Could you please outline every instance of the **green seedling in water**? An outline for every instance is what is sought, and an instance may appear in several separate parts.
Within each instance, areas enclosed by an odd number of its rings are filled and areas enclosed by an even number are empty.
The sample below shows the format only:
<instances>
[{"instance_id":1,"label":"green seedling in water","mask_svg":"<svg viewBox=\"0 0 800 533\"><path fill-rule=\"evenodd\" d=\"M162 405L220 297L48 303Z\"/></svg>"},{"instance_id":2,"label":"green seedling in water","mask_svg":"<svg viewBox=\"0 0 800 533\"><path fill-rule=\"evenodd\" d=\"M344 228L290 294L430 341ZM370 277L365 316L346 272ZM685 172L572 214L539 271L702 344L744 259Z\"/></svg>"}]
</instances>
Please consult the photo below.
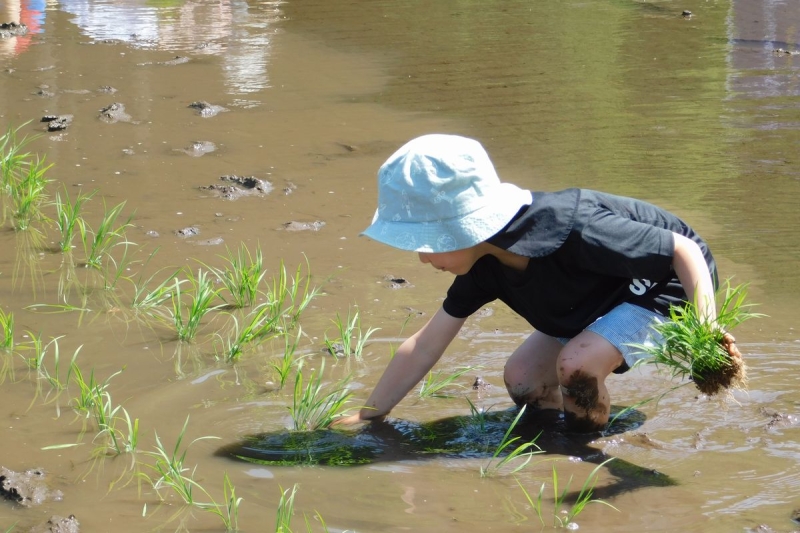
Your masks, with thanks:
<instances>
[{"instance_id":1,"label":"green seedling in water","mask_svg":"<svg viewBox=\"0 0 800 533\"><path fill-rule=\"evenodd\" d=\"M199 270L196 277L189 275L188 282L192 289L190 293L191 301L186 313L186 318L184 322L184 315L182 298L181 285L185 280L175 279L171 296L172 302L172 318L179 340L184 341L190 341L195 338L199 330L203 317L208 313L221 307L211 305L219 293L213 286L213 282L205 271Z\"/></svg>"},{"instance_id":2,"label":"green seedling in water","mask_svg":"<svg viewBox=\"0 0 800 533\"><path fill-rule=\"evenodd\" d=\"M229 250L227 256L224 256L228 263L224 268L215 268L205 265L220 281L226 290L228 298L223 297L228 305L235 308L249 307L255 303L260 293L260 285L266 273L263 267L263 257L261 249L257 247L254 256L242 242L239 249L236 254Z\"/></svg>"},{"instance_id":3,"label":"green seedling in water","mask_svg":"<svg viewBox=\"0 0 800 533\"><path fill-rule=\"evenodd\" d=\"M155 437L156 443L154 452L145 452L155 460L154 464L147 466L157 474L153 477L140 473L153 487L163 501L162 489L168 488L188 505L198 508L216 515L221 519L227 531L237 531L239 507L242 499L235 496L235 489L226 472L223 482L223 489L225 504L221 505L216 503L207 489L200 484L195 478L197 466L190 470L185 464L186 455L190 447L198 441L218 438L210 436L198 437L190 443L181 452L181 446L188 426L189 416L178 436L174 450L168 451L156 432ZM197 496L203 497L205 501L199 500Z\"/></svg>"},{"instance_id":4,"label":"green seedling in water","mask_svg":"<svg viewBox=\"0 0 800 533\"><path fill-rule=\"evenodd\" d=\"M62 390L66 388L66 385L60 381L59 375L60 363L60 351L58 342L63 336L50 339L52 340L45 344L40 336L28 331L27 334L32 340L23 347L32 351L34 353L29 357L25 358L29 368L36 371L38 375L49 383L54 390ZM47 355L52 348L53 370L52 374L46 369L45 362ZM70 365L74 363L82 347L83 346L79 346L74 353Z\"/></svg>"},{"instance_id":5,"label":"green seedling in water","mask_svg":"<svg viewBox=\"0 0 800 533\"><path fill-rule=\"evenodd\" d=\"M481 466L480 471L481 477L489 477L499 473L500 470L519 459L524 459L509 472L513 474L519 471L529 463L533 455L543 453L535 443L536 439L529 442L525 442L513 448L511 446L522 438L518 436L510 438L511 434L524 414L527 406L523 406L505 433L490 459L485 466ZM502 455L506 450L510 450L506 455Z\"/></svg>"},{"instance_id":6,"label":"green seedling in water","mask_svg":"<svg viewBox=\"0 0 800 533\"><path fill-rule=\"evenodd\" d=\"M669 319L653 326L663 337L663 341L654 345L633 345L651 357L647 361L659 367L667 368L673 378L691 378L701 392L711 395L730 388L746 388L746 367L741 357L731 357L723 345L724 332L731 330L747 319L765 316L748 310L752 305L744 303L746 295L746 285L732 287L727 281L723 301L719 308L716 320L712 321L699 313L697 305L693 303L671 307Z\"/></svg>"},{"instance_id":7,"label":"green seedling in water","mask_svg":"<svg viewBox=\"0 0 800 533\"><path fill-rule=\"evenodd\" d=\"M14 316L12 312L6 313L0 308L0 349L10 353L14 348Z\"/></svg>"},{"instance_id":8,"label":"green seedling in water","mask_svg":"<svg viewBox=\"0 0 800 533\"><path fill-rule=\"evenodd\" d=\"M563 490L559 493L559 478L555 463L552 468L552 481L554 498L553 527L572 529L575 524L575 520L583 511L588 504L593 503L603 504L617 511L618 509L606 501L592 498L594 488L600 469L615 458L611 458L596 466L586 479L573 504L568 507L567 500L569 488L573 478L571 476ZM520 481L516 480L526 498L542 524L545 525L543 506L544 493L546 484L542 483L536 499L532 498Z\"/></svg>"},{"instance_id":9,"label":"green seedling in water","mask_svg":"<svg viewBox=\"0 0 800 533\"><path fill-rule=\"evenodd\" d=\"M433 373L431 370L420 384L419 395L422 398L428 398L432 397L441 398L450 398L452 395L445 393L444 389L454 384L455 381L465 374L479 367L473 366L467 366L459 369L449 374L444 375L440 372Z\"/></svg>"},{"instance_id":10,"label":"green seedling in water","mask_svg":"<svg viewBox=\"0 0 800 533\"><path fill-rule=\"evenodd\" d=\"M37 158L26 163L26 168L16 180L12 179L10 195L12 206L12 216L15 229L23 231L28 229L33 222L42 220L45 218L42 212L42 207L47 198L46 187L51 180L46 179L45 174L53 165L46 165L44 159Z\"/></svg>"},{"instance_id":11,"label":"green seedling in water","mask_svg":"<svg viewBox=\"0 0 800 533\"><path fill-rule=\"evenodd\" d=\"M334 321L339 335L338 339L332 340L326 337L324 341L329 352L335 355L340 355L344 357L355 356L359 361L362 357L363 350L370 336L375 332L380 330L380 328L369 328L366 332L362 329L360 315L358 310L351 314L351 310L348 309L347 319L343 321L338 312Z\"/></svg>"},{"instance_id":12,"label":"green seedling in water","mask_svg":"<svg viewBox=\"0 0 800 533\"><path fill-rule=\"evenodd\" d=\"M292 341L288 334L283 335L285 344L283 353L278 362L273 362L269 364L275 371L278 376L279 389L283 389L291 371L300 362L294 355L302 335L302 328L298 327L297 334Z\"/></svg>"},{"instance_id":13,"label":"green seedling in water","mask_svg":"<svg viewBox=\"0 0 800 533\"><path fill-rule=\"evenodd\" d=\"M275 316L280 315L288 318L287 329L292 329L297 323L300 316L320 290L316 287L310 287L310 269L306 260L306 267L309 272L304 278L302 275L301 266L298 266L292 278L288 274L282 260L277 277L273 277L271 285L266 292L266 303L271 309L271 314Z\"/></svg>"},{"instance_id":14,"label":"green seedling in water","mask_svg":"<svg viewBox=\"0 0 800 533\"><path fill-rule=\"evenodd\" d=\"M73 401L73 408L80 414L84 415L84 432L85 430L85 420L90 418L94 420L97 432L94 440L101 438L106 438L106 444L96 450L96 454L103 454L109 451L116 455L135 452L138 446L139 419L131 419L127 411L120 405L113 404L109 388L110 381L125 369L118 371L107 378L104 382L99 383L95 378L93 369L87 382L82 372L73 359L70 369L70 376L79 389L79 395ZM117 423L123 421L127 428L127 432L119 429Z\"/></svg>"},{"instance_id":15,"label":"green seedling in water","mask_svg":"<svg viewBox=\"0 0 800 533\"><path fill-rule=\"evenodd\" d=\"M289 409L293 424L293 429L297 431L310 431L329 428L335 420L346 412L345 406L352 394L346 386L346 379L337 384L329 391L323 393L322 379L325 367L323 360L319 372L312 371L307 384L304 388L302 365L297 370L292 404Z\"/></svg>"},{"instance_id":16,"label":"green seedling in water","mask_svg":"<svg viewBox=\"0 0 800 533\"><path fill-rule=\"evenodd\" d=\"M177 269L168 276L153 288L148 288L155 283L156 276L164 269L160 269L145 280L141 272L136 281L130 280L134 288L133 300L131 305L133 309L140 311L149 312L155 310L165 302L171 298L173 290L173 282L181 273L183 269ZM144 271L160 248L156 248L148 257L142 266L142 272Z\"/></svg>"},{"instance_id":17,"label":"green seedling in water","mask_svg":"<svg viewBox=\"0 0 800 533\"><path fill-rule=\"evenodd\" d=\"M132 226L132 215L125 221L118 224L118 219L127 202L123 202L109 209L105 210L102 220L95 231L85 222L79 225L81 239L85 255L86 266L94 268L101 268L103 258L107 256L112 248L122 243L131 244L125 238L126 230Z\"/></svg>"},{"instance_id":18,"label":"green seedling in water","mask_svg":"<svg viewBox=\"0 0 800 533\"><path fill-rule=\"evenodd\" d=\"M276 324L281 317L271 315L272 308L263 303L252 311L241 325L234 315L233 320L234 325L231 337L222 341L223 347L222 353L217 356L228 362L237 362L247 346L256 344L278 335L280 331ZM221 335L216 336L221 339Z\"/></svg>"},{"instance_id":19,"label":"green seedling in water","mask_svg":"<svg viewBox=\"0 0 800 533\"><path fill-rule=\"evenodd\" d=\"M279 487L281 491L281 497L278 504L276 520L276 533L292 533L291 524L294 512L294 501L298 488L298 484L296 484L290 489L283 489ZM321 515L316 512L316 517L320 524L324 533L328 533L328 529ZM306 530L309 533L313 532L309 519L307 515L304 515Z\"/></svg>"},{"instance_id":20,"label":"green seedling in water","mask_svg":"<svg viewBox=\"0 0 800 533\"><path fill-rule=\"evenodd\" d=\"M89 200L96 194L97 190L84 194L79 193L74 201L71 201L66 186L64 186L63 199L61 193L56 193L55 201L56 215L55 221L60 233L59 248L61 252L67 252L71 250L76 231L81 232L84 222L82 216L83 204Z\"/></svg>"},{"instance_id":21,"label":"green seedling in water","mask_svg":"<svg viewBox=\"0 0 800 533\"><path fill-rule=\"evenodd\" d=\"M24 167L31 155L29 152L22 152L24 147L38 136L31 137L25 136L21 140L17 141L17 132L31 122L27 122L17 128L9 127L6 133L0 136L0 184L3 194L10 196L15 183L18 179L18 175L20 168Z\"/></svg>"}]
</instances>

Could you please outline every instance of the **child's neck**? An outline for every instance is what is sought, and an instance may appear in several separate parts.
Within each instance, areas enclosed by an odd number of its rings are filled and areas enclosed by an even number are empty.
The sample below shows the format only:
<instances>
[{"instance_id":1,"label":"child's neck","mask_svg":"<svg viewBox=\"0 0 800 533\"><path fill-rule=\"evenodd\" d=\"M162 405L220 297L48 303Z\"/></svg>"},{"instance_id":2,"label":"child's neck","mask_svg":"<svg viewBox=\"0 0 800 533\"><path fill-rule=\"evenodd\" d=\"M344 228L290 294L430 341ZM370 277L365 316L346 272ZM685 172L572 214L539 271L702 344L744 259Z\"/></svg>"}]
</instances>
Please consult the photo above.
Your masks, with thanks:
<instances>
[{"instance_id":1,"label":"child's neck","mask_svg":"<svg viewBox=\"0 0 800 533\"><path fill-rule=\"evenodd\" d=\"M530 258L518 255L488 243L483 243L486 247L486 253L494 256L504 265L512 269L519 271L525 271L528 265L529 259Z\"/></svg>"}]
</instances>

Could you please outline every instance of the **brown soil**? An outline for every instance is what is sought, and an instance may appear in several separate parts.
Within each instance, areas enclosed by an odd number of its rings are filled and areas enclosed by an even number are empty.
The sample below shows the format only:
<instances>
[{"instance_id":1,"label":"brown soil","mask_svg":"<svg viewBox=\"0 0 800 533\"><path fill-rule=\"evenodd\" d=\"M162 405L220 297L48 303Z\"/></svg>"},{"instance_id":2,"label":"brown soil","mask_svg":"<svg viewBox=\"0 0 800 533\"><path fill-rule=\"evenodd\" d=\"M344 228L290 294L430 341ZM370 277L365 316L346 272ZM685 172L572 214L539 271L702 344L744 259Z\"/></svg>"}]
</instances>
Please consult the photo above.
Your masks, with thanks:
<instances>
[{"instance_id":1,"label":"brown soil","mask_svg":"<svg viewBox=\"0 0 800 533\"><path fill-rule=\"evenodd\" d=\"M578 407L589 412L596 409L599 395L597 383L597 379L583 372L578 371L571 376L566 387L569 389L570 393Z\"/></svg>"},{"instance_id":2,"label":"brown soil","mask_svg":"<svg viewBox=\"0 0 800 533\"><path fill-rule=\"evenodd\" d=\"M724 390L735 389L744 389L746 386L746 365L741 354L736 346L734 337L729 333L725 333L720 343L723 349L727 352L729 364L722 366L716 371L712 371L694 374L694 379L696 387L703 393L709 395L714 395Z\"/></svg>"}]
</instances>

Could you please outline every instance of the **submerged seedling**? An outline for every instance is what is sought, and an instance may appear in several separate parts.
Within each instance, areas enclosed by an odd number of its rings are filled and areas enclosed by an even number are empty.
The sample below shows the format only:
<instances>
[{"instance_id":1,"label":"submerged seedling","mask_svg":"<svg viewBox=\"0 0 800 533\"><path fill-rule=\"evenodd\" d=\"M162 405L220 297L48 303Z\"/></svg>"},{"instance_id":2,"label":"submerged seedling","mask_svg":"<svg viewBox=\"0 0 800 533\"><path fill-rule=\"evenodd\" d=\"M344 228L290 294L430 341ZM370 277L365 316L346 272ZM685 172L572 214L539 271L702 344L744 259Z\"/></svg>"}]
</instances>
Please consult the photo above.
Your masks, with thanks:
<instances>
[{"instance_id":1,"label":"submerged seedling","mask_svg":"<svg viewBox=\"0 0 800 533\"><path fill-rule=\"evenodd\" d=\"M45 218L42 212L42 207L47 199L46 186L50 181L44 175L53 166L45 163L44 158L37 158L26 163L18 178L10 180L10 195L12 206L12 214L14 229L23 231L27 230L34 221L39 221Z\"/></svg>"},{"instance_id":2,"label":"submerged seedling","mask_svg":"<svg viewBox=\"0 0 800 533\"><path fill-rule=\"evenodd\" d=\"M247 346L255 345L279 334L278 322L281 317L272 315L270 306L263 304L253 310L241 323L233 315L233 326L231 334L227 339L223 339L220 334L216 334L224 346L218 357L223 359L227 362L236 362L240 358Z\"/></svg>"},{"instance_id":3,"label":"submerged seedling","mask_svg":"<svg viewBox=\"0 0 800 533\"><path fill-rule=\"evenodd\" d=\"M222 257L229 263L223 268L216 268L205 265L220 281L226 290L221 295L228 305L235 308L242 308L251 306L256 302L260 291L260 285L266 273L263 267L263 257L261 249L258 245L253 255L245 244L241 242L239 250L235 253L228 249L227 256Z\"/></svg>"},{"instance_id":4,"label":"submerged seedling","mask_svg":"<svg viewBox=\"0 0 800 533\"><path fill-rule=\"evenodd\" d=\"M517 472L526 466L531 460L533 455L543 453L536 444L536 438L528 442L524 442L512 448L512 445L521 439L519 436L511 437L510 436L524 414L527 406L523 406L509 427L486 465L480 467L480 473L481 477L487 477L495 475L503 468L513 462L522 459L522 461L509 472L513 474Z\"/></svg>"},{"instance_id":5,"label":"submerged seedling","mask_svg":"<svg viewBox=\"0 0 800 533\"><path fill-rule=\"evenodd\" d=\"M0 350L8 352L13 351L14 345L14 316L12 312L6 313L0 308Z\"/></svg>"},{"instance_id":6,"label":"submerged seedling","mask_svg":"<svg viewBox=\"0 0 800 533\"><path fill-rule=\"evenodd\" d=\"M347 319L343 320L341 316L337 312L334 322L339 335L338 339L330 339L326 336L324 341L329 352L335 355L346 357L354 356L360 360L362 356L364 348L370 336L381 328L370 328L364 332L361 326L361 319L358 309L353 314L351 309L348 309Z\"/></svg>"},{"instance_id":7,"label":"submerged seedling","mask_svg":"<svg viewBox=\"0 0 800 533\"><path fill-rule=\"evenodd\" d=\"M55 222L60 232L59 249L63 252L68 252L72 247L72 243L76 234L76 229L80 234L84 222L82 216L83 204L89 200L96 194L97 190L85 194L79 193L73 202L68 193L66 186L64 186L63 195L62 199L62 193L56 193L55 199L56 217Z\"/></svg>"},{"instance_id":8,"label":"submerged seedling","mask_svg":"<svg viewBox=\"0 0 800 533\"><path fill-rule=\"evenodd\" d=\"M284 334L284 350L277 362L271 362L270 367L274 369L278 377L279 388L283 389L291 371L299 362L299 358L295 358L295 353L302 334L302 328L298 326L296 335L293 340L288 334Z\"/></svg>"},{"instance_id":9,"label":"submerged seedling","mask_svg":"<svg viewBox=\"0 0 800 533\"><path fill-rule=\"evenodd\" d=\"M172 304L172 318L179 340L190 341L195 338L199 330L202 319L208 313L220 307L212 305L218 294L218 290L213 287L213 282L205 271L199 269L197 276L188 275L188 280L175 279L171 296ZM185 280L192 286L189 293L190 303L186 311L186 317L184 321L184 310L182 298L181 285Z\"/></svg>"},{"instance_id":10,"label":"submerged seedling","mask_svg":"<svg viewBox=\"0 0 800 533\"><path fill-rule=\"evenodd\" d=\"M155 437L155 452L145 452L156 461L147 467L154 471L155 476L151 477L144 473L140 475L150 482L162 500L165 500L162 490L167 488L182 499L186 504L215 514L221 519L227 531L238 531L238 514L242 498L236 498L235 489L226 472L223 481L223 492L225 500L224 504L216 503L208 490L195 479L197 466L190 469L185 463L189 448L198 441L218 438L211 436L204 436L196 438L181 451L181 446L188 426L189 418L188 416L178 436L175 446L171 451L166 448L156 432ZM201 501L198 497L205 498Z\"/></svg>"},{"instance_id":11,"label":"submerged seedling","mask_svg":"<svg viewBox=\"0 0 800 533\"><path fill-rule=\"evenodd\" d=\"M730 350L725 347L731 336L724 335L747 319L764 316L750 311L751 304L745 304L746 285L733 287L727 282L723 300L715 321L699 314L697 303L687 303L682 306L671 306L669 319L653 326L664 340L654 345L635 345L639 349L652 357L648 361L659 367L666 367L673 378L689 377L701 392L712 395L724 390L746 387L746 365L740 355L730 356Z\"/></svg>"},{"instance_id":12,"label":"submerged seedling","mask_svg":"<svg viewBox=\"0 0 800 533\"><path fill-rule=\"evenodd\" d=\"M559 489L559 476L555 464L553 464L551 478L554 498L553 521L553 527L572 529L576 526L575 519L582 513L586 506L592 503L603 504L618 512L618 509L604 500L592 498L600 469L615 458L610 458L595 467L592 472L588 475L574 501L570 506L568 502L569 488L573 479L572 475L560 492ZM543 506L544 494L546 483L542 482L535 501L517 478L517 483L542 524L545 525Z\"/></svg>"},{"instance_id":13,"label":"submerged seedling","mask_svg":"<svg viewBox=\"0 0 800 533\"><path fill-rule=\"evenodd\" d=\"M276 533L292 533L291 524L294 512L294 500L298 490L298 484L295 484L291 489L284 489L280 486L281 496L278 503L276 518L276 525L275 529ZM328 529L321 515L318 512L314 514L322 529L323 533L328 533ZM313 532L308 516L304 515L306 530L309 533Z\"/></svg>"},{"instance_id":14,"label":"submerged seedling","mask_svg":"<svg viewBox=\"0 0 800 533\"><path fill-rule=\"evenodd\" d=\"M438 372L434 373L430 371L420 384L419 395L422 398L428 398L432 397L441 398L448 398L453 396L443 391L453 384L460 386L454 382L465 374L477 368L476 366L467 366L459 369L451 373L445 374Z\"/></svg>"},{"instance_id":15,"label":"submerged seedling","mask_svg":"<svg viewBox=\"0 0 800 533\"><path fill-rule=\"evenodd\" d=\"M101 221L95 230L85 222L79 225L81 241L84 249L86 265L93 268L100 268L104 259L114 246L125 243L131 244L125 238L126 230L132 226L132 215L122 223L117 222L127 202L123 202L105 211Z\"/></svg>"},{"instance_id":16,"label":"submerged seedling","mask_svg":"<svg viewBox=\"0 0 800 533\"><path fill-rule=\"evenodd\" d=\"M329 428L334 420L346 412L345 405L352 394L348 388L346 379L334 385L330 390L323 392L322 379L325 367L324 359L318 372L312 370L308 383L304 386L302 366L297 370L292 404L289 409L293 424L293 429L297 431L310 431Z\"/></svg>"}]
</instances>

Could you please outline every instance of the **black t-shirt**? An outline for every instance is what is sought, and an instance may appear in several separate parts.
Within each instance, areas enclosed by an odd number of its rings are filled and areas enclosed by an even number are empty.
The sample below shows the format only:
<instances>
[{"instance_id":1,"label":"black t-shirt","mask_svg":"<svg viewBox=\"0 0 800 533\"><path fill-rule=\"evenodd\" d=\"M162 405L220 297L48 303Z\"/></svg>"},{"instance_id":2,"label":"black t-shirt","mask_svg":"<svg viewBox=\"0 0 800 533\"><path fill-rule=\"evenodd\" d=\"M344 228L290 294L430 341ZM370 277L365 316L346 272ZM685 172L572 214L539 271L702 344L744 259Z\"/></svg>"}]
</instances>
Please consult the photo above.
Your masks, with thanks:
<instances>
[{"instance_id":1,"label":"black t-shirt","mask_svg":"<svg viewBox=\"0 0 800 533\"><path fill-rule=\"evenodd\" d=\"M569 189L558 192L535 192L532 205L523 207L514 219L487 242L516 254L530 258L524 273L507 267L490 254L480 258L468 273L456 277L443 304L444 310L453 317L467 317L489 302L500 299L537 329L550 336L573 337L597 319L621 303L626 302L666 315L670 305L683 303L687 297L672 267L674 251L674 232L692 239L701 247L716 289L717 285L716 265L706 243L685 223L673 214L644 201L583 189Z\"/></svg>"}]
</instances>

